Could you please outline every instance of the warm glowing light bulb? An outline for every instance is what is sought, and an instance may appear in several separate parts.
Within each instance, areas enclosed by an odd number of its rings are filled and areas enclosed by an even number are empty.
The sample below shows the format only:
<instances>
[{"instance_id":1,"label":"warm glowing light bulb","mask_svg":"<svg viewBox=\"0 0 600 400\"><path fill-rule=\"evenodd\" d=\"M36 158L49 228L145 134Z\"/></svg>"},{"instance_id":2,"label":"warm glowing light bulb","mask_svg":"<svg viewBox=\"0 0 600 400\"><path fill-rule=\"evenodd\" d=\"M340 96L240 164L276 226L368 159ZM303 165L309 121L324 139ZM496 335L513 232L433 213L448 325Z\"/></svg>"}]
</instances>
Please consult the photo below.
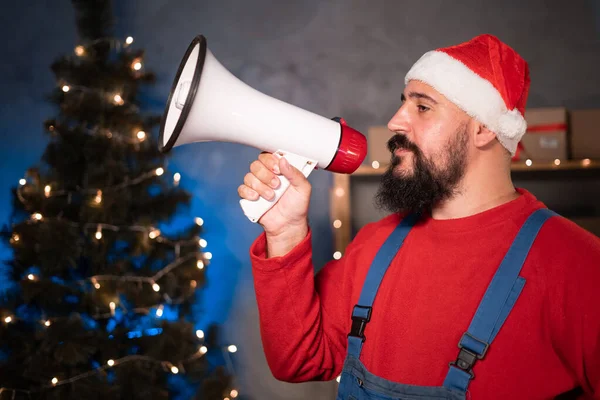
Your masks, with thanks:
<instances>
[{"instance_id":1,"label":"warm glowing light bulb","mask_svg":"<svg viewBox=\"0 0 600 400\"><path fill-rule=\"evenodd\" d=\"M120 94L115 94L113 98L115 104L120 105L121 105L125 102L124 101Z\"/></svg>"},{"instance_id":2,"label":"warm glowing light bulb","mask_svg":"<svg viewBox=\"0 0 600 400\"><path fill-rule=\"evenodd\" d=\"M94 200L97 204L100 204L102 201L102 191L100 190L98 190L96 196Z\"/></svg>"},{"instance_id":3,"label":"warm glowing light bulb","mask_svg":"<svg viewBox=\"0 0 600 400\"><path fill-rule=\"evenodd\" d=\"M586 167L590 165L591 164L591 160L587 158L585 159L583 159L581 163L582 163L582 165Z\"/></svg>"},{"instance_id":4,"label":"warm glowing light bulb","mask_svg":"<svg viewBox=\"0 0 600 400\"><path fill-rule=\"evenodd\" d=\"M137 138L141 141L143 141L146 137L146 133L142 130L141 130L137 132Z\"/></svg>"},{"instance_id":5,"label":"warm glowing light bulb","mask_svg":"<svg viewBox=\"0 0 600 400\"><path fill-rule=\"evenodd\" d=\"M160 286L158 284L154 283L152 286L152 287L155 292L159 292L160 290Z\"/></svg>"},{"instance_id":6,"label":"warm glowing light bulb","mask_svg":"<svg viewBox=\"0 0 600 400\"><path fill-rule=\"evenodd\" d=\"M109 304L109 306L111 310L111 311L115 311L116 307L116 303L111 301Z\"/></svg>"},{"instance_id":7,"label":"warm glowing light bulb","mask_svg":"<svg viewBox=\"0 0 600 400\"><path fill-rule=\"evenodd\" d=\"M55 385L58 383L58 380L55 376L51 381L52 384Z\"/></svg>"},{"instance_id":8,"label":"warm glowing light bulb","mask_svg":"<svg viewBox=\"0 0 600 400\"><path fill-rule=\"evenodd\" d=\"M205 248L207 245L207 241L204 239L200 239L199 242L200 247Z\"/></svg>"},{"instance_id":9,"label":"warm glowing light bulb","mask_svg":"<svg viewBox=\"0 0 600 400\"><path fill-rule=\"evenodd\" d=\"M162 167L158 167L160 168L157 168L155 172L157 176L161 176L164 172L164 169Z\"/></svg>"},{"instance_id":10,"label":"warm glowing light bulb","mask_svg":"<svg viewBox=\"0 0 600 400\"><path fill-rule=\"evenodd\" d=\"M50 195L51 190L51 186L50 185L46 185L44 189L45 195L47 197L51 196Z\"/></svg>"},{"instance_id":11,"label":"warm glowing light bulb","mask_svg":"<svg viewBox=\"0 0 600 400\"><path fill-rule=\"evenodd\" d=\"M157 317L161 317L163 314L163 307L162 305L157 309L156 314Z\"/></svg>"},{"instance_id":12,"label":"warm glowing light bulb","mask_svg":"<svg viewBox=\"0 0 600 400\"><path fill-rule=\"evenodd\" d=\"M83 56L85 53L85 48L83 46L79 45L75 47L74 51L77 56Z\"/></svg>"},{"instance_id":13,"label":"warm glowing light bulb","mask_svg":"<svg viewBox=\"0 0 600 400\"><path fill-rule=\"evenodd\" d=\"M337 188L335 191L336 196L340 197L344 196L345 192L343 188Z\"/></svg>"},{"instance_id":14,"label":"warm glowing light bulb","mask_svg":"<svg viewBox=\"0 0 600 400\"><path fill-rule=\"evenodd\" d=\"M44 323L45 326L48 327L51 325L51 321L50 320L46 320Z\"/></svg>"},{"instance_id":15,"label":"warm glowing light bulb","mask_svg":"<svg viewBox=\"0 0 600 400\"><path fill-rule=\"evenodd\" d=\"M171 368L171 372L174 374L176 374L180 371L179 370L176 366L172 366Z\"/></svg>"},{"instance_id":16,"label":"warm glowing light bulb","mask_svg":"<svg viewBox=\"0 0 600 400\"><path fill-rule=\"evenodd\" d=\"M101 285L97 282L95 284L94 282L94 286L96 289L100 289Z\"/></svg>"},{"instance_id":17,"label":"warm glowing light bulb","mask_svg":"<svg viewBox=\"0 0 600 400\"><path fill-rule=\"evenodd\" d=\"M204 255L207 260L211 260L212 258L212 253L210 252L205 252Z\"/></svg>"},{"instance_id":18,"label":"warm glowing light bulb","mask_svg":"<svg viewBox=\"0 0 600 400\"><path fill-rule=\"evenodd\" d=\"M237 390L234 389L230 391L230 395L232 398L236 398L238 395L239 394Z\"/></svg>"},{"instance_id":19,"label":"warm glowing light bulb","mask_svg":"<svg viewBox=\"0 0 600 400\"><path fill-rule=\"evenodd\" d=\"M149 237L150 239L154 239L160 235L160 230L156 229L154 229L149 233Z\"/></svg>"},{"instance_id":20,"label":"warm glowing light bulb","mask_svg":"<svg viewBox=\"0 0 600 400\"><path fill-rule=\"evenodd\" d=\"M372 166L374 169L378 169L380 167L380 163L378 161L374 161L372 162Z\"/></svg>"},{"instance_id":21,"label":"warm glowing light bulb","mask_svg":"<svg viewBox=\"0 0 600 400\"><path fill-rule=\"evenodd\" d=\"M26 183L26 179L23 178L19 180L19 184L22 186L24 186Z\"/></svg>"},{"instance_id":22,"label":"warm glowing light bulb","mask_svg":"<svg viewBox=\"0 0 600 400\"><path fill-rule=\"evenodd\" d=\"M560 159L555 159L554 162L555 165L558 166L560 165L561 161Z\"/></svg>"},{"instance_id":23,"label":"warm glowing light bulb","mask_svg":"<svg viewBox=\"0 0 600 400\"><path fill-rule=\"evenodd\" d=\"M179 173L175 173L173 176L174 184L177 185L178 185L181 179L181 174Z\"/></svg>"},{"instance_id":24,"label":"warm glowing light bulb","mask_svg":"<svg viewBox=\"0 0 600 400\"><path fill-rule=\"evenodd\" d=\"M341 227L342 225L342 224L341 220L338 219L333 222L334 229L335 227L336 229Z\"/></svg>"},{"instance_id":25,"label":"warm glowing light bulb","mask_svg":"<svg viewBox=\"0 0 600 400\"><path fill-rule=\"evenodd\" d=\"M3 320L7 323L10 323L12 321L12 317L10 316L7 317Z\"/></svg>"},{"instance_id":26,"label":"warm glowing light bulb","mask_svg":"<svg viewBox=\"0 0 600 400\"><path fill-rule=\"evenodd\" d=\"M34 213L32 216L32 218L39 221L40 219L41 221L43 217L41 213Z\"/></svg>"},{"instance_id":27,"label":"warm glowing light bulb","mask_svg":"<svg viewBox=\"0 0 600 400\"><path fill-rule=\"evenodd\" d=\"M28 277L28 279L32 281L35 280L35 275L31 274L29 274Z\"/></svg>"},{"instance_id":28,"label":"warm glowing light bulb","mask_svg":"<svg viewBox=\"0 0 600 400\"><path fill-rule=\"evenodd\" d=\"M197 268L201 270L204 268L204 264L202 260L197 260Z\"/></svg>"},{"instance_id":29,"label":"warm glowing light bulb","mask_svg":"<svg viewBox=\"0 0 600 400\"><path fill-rule=\"evenodd\" d=\"M337 260L339 260L341 258L342 254L340 251L336 251L333 255L333 258Z\"/></svg>"},{"instance_id":30,"label":"warm glowing light bulb","mask_svg":"<svg viewBox=\"0 0 600 400\"><path fill-rule=\"evenodd\" d=\"M71 88L67 85L63 85L62 88L63 92L65 92L65 93L69 91L70 89Z\"/></svg>"},{"instance_id":31,"label":"warm glowing light bulb","mask_svg":"<svg viewBox=\"0 0 600 400\"><path fill-rule=\"evenodd\" d=\"M107 365L111 367L114 366L115 363L114 360L110 359L107 361Z\"/></svg>"},{"instance_id":32,"label":"warm glowing light bulb","mask_svg":"<svg viewBox=\"0 0 600 400\"><path fill-rule=\"evenodd\" d=\"M531 166L532 165L532 161L531 159L527 159L525 163L527 166Z\"/></svg>"},{"instance_id":33,"label":"warm glowing light bulb","mask_svg":"<svg viewBox=\"0 0 600 400\"><path fill-rule=\"evenodd\" d=\"M204 220L202 218L198 217L195 218L195 222L198 226L202 226L204 224Z\"/></svg>"},{"instance_id":34,"label":"warm glowing light bulb","mask_svg":"<svg viewBox=\"0 0 600 400\"><path fill-rule=\"evenodd\" d=\"M133 43L134 40L133 37L129 36L127 37L125 42L129 45L129 44Z\"/></svg>"},{"instance_id":35,"label":"warm glowing light bulb","mask_svg":"<svg viewBox=\"0 0 600 400\"><path fill-rule=\"evenodd\" d=\"M237 347L235 345L232 345L228 346L228 351L232 353L235 353L237 351Z\"/></svg>"},{"instance_id":36,"label":"warm glowing light bulb","mask_svg":"<svg viewBox=\"0 0 600 400\"><path fill-rule=\"evenodd\" d=\"M204 332L201 330L196 330L196 336L201 339L204 338Z\"/></svg>"},{"instance_id":37,"label":"warm glowing light bulb","mask_svg":"<svg viewBox=\"0 0 600 400\"><path fill-rule=\"evenodd\" d=\"M99 226L96 232L95 237L98 240L102 239L103 235L101 229L101 227Z\"/></svg>"},{"instance_id":38,"label":"warm glowing light bulb","mask_svg":"<svg viewBox=\"0 0 600 400\"><path fill-rule=\"evenodd\" d=\"M201 346L199 350L200 353L202 354L206 354L208 350L206 346Z\"/></svg>"},{"instance_id":39,"label":"warm glowing light bulb","mask_svg":"<svg viewBox=\"0 0 600 400\"><path fill-rule=\"evenodd\" d=\"M134 62L132 66L134 70L139 71L142 67L142 63L139 61L135 61L137 62Z\"/></svg>"}]
</instances>

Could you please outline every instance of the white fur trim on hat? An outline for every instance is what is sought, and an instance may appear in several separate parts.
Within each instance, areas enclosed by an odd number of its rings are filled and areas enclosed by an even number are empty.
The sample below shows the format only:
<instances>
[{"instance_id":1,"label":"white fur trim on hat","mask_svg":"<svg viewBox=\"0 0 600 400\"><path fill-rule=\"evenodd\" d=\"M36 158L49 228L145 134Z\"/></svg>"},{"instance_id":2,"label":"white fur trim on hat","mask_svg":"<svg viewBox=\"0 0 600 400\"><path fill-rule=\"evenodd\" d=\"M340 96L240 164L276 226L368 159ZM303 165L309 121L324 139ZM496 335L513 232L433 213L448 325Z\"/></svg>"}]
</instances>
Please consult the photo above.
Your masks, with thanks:
<instances>
[{"instance_id":1,"label":"white fur trim on hat","mask_svg":"<svg viewBox=\"0 0 600 400\"><path fill-rule=\"evenodd\" d=\"M410 69L405 78L405 83L414 80L421 81L431 86L468 114L485 125L496 134L500 143L514 155L518 144L526 130L527 126L525 119L517 109L508 110L502 96L491 83L474 72L464 64L458 60L441 51L428 51Z\"/></svg>"}]
</instances>

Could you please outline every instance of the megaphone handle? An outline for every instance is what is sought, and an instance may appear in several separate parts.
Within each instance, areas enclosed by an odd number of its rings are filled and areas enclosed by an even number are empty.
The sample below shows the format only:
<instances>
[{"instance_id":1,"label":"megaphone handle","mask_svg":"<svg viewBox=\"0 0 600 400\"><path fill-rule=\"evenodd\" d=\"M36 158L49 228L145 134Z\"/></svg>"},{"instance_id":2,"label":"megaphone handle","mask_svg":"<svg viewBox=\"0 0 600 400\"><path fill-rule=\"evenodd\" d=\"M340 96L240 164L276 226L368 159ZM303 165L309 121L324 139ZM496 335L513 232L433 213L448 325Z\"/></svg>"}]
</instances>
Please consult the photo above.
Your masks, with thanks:
<instances>
[{"instance_id":1,"label":"megaphone handle","mask_svg":"<svg viewBox=\"0 0 600 400\"><path fill-rule=\"evenodd\" d=\"M278 189L274 189L275 195L274 199L270 200L260 197L256 200L241 199L240 204L244 213L251 222L255 223L269 210L273 207L289 187L291 183L282 175L278 175L280 182ZM288 162L303 173L307 178L316 166L317 162L316 161L299 155L282 150L279 150L273 154L279 157L285 157Z\"/></svg>"}]
</instances>

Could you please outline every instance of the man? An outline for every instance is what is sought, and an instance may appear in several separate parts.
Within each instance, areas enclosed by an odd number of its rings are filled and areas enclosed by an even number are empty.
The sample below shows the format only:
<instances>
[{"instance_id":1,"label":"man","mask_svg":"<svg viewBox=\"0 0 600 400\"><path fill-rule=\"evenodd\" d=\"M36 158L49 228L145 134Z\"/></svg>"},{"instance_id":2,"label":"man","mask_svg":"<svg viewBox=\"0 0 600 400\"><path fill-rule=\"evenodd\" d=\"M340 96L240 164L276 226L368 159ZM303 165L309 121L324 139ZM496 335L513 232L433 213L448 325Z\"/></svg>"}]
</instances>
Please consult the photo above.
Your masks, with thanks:
<instances>
[{"instance_id":1,"label":"man","mask_svg":"<svg viewBox=\"0 0 600 400\"><path fill-rule=\"evenodd\" d=\"M340 260L332 260L314 278L311 257L311 232L307 220L311 185L299 171L270 154L261 154L238 189L242 199L270 198L280 173L292 184L273 208L259 220L265 231L250 248L264 349L274 377L291 382L334 379L341 374L338 399L548 399L569 392L600 399L600 239L550 211L529 192L513 187L510 172L511 157L527 127L523 117L530 82L527 63L512 49L492 35L482 35L459 45L426 53L408 72L401 106L387 125L395 135L388 141L393 160L377 194L377 203L392 214L361 229Z\"/></svg>"}]
</instances>

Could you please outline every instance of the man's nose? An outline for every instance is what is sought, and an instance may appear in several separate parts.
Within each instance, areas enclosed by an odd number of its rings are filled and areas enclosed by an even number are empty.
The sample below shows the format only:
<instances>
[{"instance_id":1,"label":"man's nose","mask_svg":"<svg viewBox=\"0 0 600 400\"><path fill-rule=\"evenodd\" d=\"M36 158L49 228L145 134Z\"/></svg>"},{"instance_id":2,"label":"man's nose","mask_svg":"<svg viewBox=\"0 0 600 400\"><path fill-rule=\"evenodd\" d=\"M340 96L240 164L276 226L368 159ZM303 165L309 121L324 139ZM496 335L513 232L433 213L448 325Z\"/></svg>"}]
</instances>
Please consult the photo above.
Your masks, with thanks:
<instances>
[{"instance_id":1,"label":"man's nose","mask_svg":"<svg viewBox=\"0 0 600 400\"><path fill-rule=\"evenodd\" d=\"M405 105L401 106L389 121L387 125L388 129L393 132L401 132L406 134L410 132L410 119Z\"/></svg>"}]
</instances>

